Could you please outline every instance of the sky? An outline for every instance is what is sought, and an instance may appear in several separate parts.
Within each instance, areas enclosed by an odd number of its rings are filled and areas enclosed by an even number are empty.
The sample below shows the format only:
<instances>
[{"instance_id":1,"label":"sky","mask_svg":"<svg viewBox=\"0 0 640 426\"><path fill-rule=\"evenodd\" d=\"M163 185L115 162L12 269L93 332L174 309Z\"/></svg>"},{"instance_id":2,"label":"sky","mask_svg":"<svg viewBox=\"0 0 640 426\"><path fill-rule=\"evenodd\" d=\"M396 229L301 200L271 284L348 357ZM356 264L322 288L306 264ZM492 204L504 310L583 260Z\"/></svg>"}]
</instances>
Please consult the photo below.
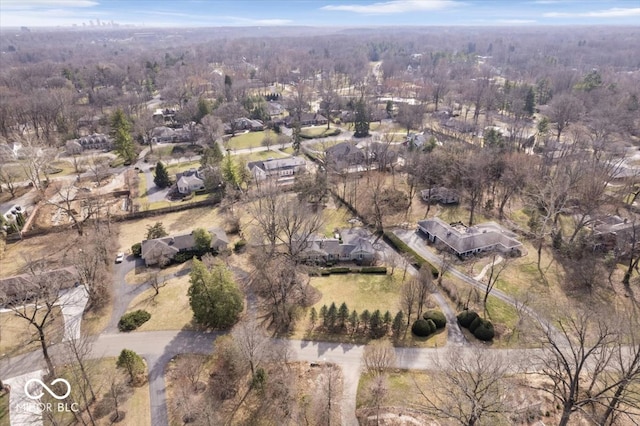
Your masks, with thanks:
<instances>
[{"instance_id":1,"label":"sky","mask_svg":"<svg viewBox=\"0 0 640 426\"><path fill-rule=\"evenodd\" d=\"M208 27L231 26L330 26L344 27L371 26L514 26L537 25L640 25L640 0L389 0L385 1L357 0L241 0L233 1L209 0L0 0L0 28L24 26L33 27L69 27L75 25L79 27L110 23L143 27Z\"/></svg>"}]
</instances>

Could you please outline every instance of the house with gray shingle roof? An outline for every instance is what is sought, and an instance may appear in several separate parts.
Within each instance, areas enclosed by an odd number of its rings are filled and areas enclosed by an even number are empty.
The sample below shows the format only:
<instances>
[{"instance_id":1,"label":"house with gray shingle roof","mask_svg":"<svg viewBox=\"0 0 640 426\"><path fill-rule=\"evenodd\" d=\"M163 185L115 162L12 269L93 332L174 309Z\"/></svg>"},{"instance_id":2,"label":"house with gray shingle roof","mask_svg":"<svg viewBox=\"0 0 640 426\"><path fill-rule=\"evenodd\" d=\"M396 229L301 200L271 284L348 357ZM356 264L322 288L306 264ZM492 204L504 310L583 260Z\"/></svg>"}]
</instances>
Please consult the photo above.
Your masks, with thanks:
<instances>
[{"instance_id":1,"label":"house with gray shingle roof","mask_svg":"<svg viewBox=\"0 0 640 426\"><path fill-rule=\"evenodd\" d=\"M300 157L293 156L293 157L270 159L263 161L248 162L247 167L257 182L269 178L274 178L279 180L284 179L289 179L296 174L300 173L306 169L306 161Z\"/></svg>"},{"instance_id":2,"label":"house with gray shingle roof","mask_svg":"<svg viewBox=\"0 0 640 426\"><path fill-rule=\"evenodd\" d=\"M425 234L428 240L432 243L439 243L444 245L454 253L460 257L466 257L483 252L487 252L495 250L510 256L520 256L523 248L521 243L516 238L516 234L506 230L494 222L489 222L467 227L460 223L448 224L437 217L430 219L418 221L418 229Z\"/></svg>"},{"instance_id":3,"label":"house with gray shingle roof","mask_svg":"<svg viewBox=\"0 0 640 426\"><path fill-rule=\"evenodd\" d=\"M353 261L359 264L370 264L374 262L375 258L375 251L372 244L368 239L356 235L347 240L341 241L335 238L313 237L308 241L308 245L306 249L302 251L301 256L306 262L320 264L333 264L339 262L344 262Z\"/></svg>"},{"instance_id":4,"label":"house with gray shingle roof","mask_svg":"<svg viewBox=\"0 0 640 426\"><path fill-rule=\"evenodd\" d=\"M70 288L79 285L78 272L75 267L71 266L34 274L23 274L4 278L0 278L0 307L6 307L10 305L23 304L32 299L34 294L39 292L45 286L50 286L58 290Z\"/></svg>"},{"instance_id":5,"label":"house with gray shingle roof","mask_svg":"<svg viewBox=\"0 0 640 426\"><path fill-rule=\"evenodd\" d=\"M195 240L193 236L193 231L192 233L141 241L141 256L144 260L146 266L150 266L159 264L162 265L168 263L180 252L187 252L195 249ZM225 232L220 228L212 228L208 230L212 237L210 247L215 251L219 252L227 248L229 241Z\"/></svg>"},{"instance_id":6,"label":"house with gray shingle roof","mask_svg":"<svg viewBox=\"0 0 640 426\"><path fill-rule=\"evenodd\" d=\"M181 173L176 174L176 183L179 194L190 194L191 192L203 190L205 189L204 181L204 177L202 176L201 172L194 169L191 169Z\"/></svg>"}]
</instances>

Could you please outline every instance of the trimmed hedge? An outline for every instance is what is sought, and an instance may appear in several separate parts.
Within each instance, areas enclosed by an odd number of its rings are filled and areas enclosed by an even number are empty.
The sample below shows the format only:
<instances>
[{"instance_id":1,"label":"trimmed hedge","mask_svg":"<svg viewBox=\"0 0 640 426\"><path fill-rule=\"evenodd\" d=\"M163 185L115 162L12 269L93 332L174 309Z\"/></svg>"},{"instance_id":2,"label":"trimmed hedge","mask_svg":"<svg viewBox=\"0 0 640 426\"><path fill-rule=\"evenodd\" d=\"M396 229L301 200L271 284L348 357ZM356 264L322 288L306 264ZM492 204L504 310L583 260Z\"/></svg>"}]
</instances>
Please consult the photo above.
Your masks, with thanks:
<instances>
[{"instance_id":1,"label":"trimmed hedge","mask_svg":"<svg viewBox=\"0 0 640 426\"><path fill-rule=\"evenodd\" d=\"M431 320L417 319L413 324L411 330L414 335L421 337L426 337L435 332L436 328L435 324Z\"/></svg>"},{"instance_id":2,"label":"trimmed hedge","mask_svg":"<svg viewBox=\"0 0 640 426\"><path fill-rule=\"evenodd\" d=\"M437 329L445 328L447 321L445 315L441 311L435 310L427 310L423 315L423 319L433 321Z\"/></svg>"},{"instance_id":3,"label":"trimmed hedge","mask_svg":"<svg viewBox=\"0 0 640 426\"><path fill-rule=\"evenodd\" d=\"M473 322L472 321L468 328L472 333L475 333L475 330L483 323L483 319L479 317L476 317Z\"/></svg>"},{"instance_id":4,"label":"trimmed hedge","mask_svg":"<svg viewBox=\"0 0 640 426\"><path fill-rule=\"evenodd\" d=\"M468 328L473 321L480 316L474 311L465 310L458 314L457 318L458 322L462 327L467 328Z\"/></svg>"},{"instance_id":5,"label":"trimmed hedge","mask_svg":"<svg viewBox=\"0 0 640 426\"><path fill-rule=\"evenodd\" d=\"M396 249L404 253L410 254L413 258L412 265L419 269L425 266L429 268L434 278L438 277L439 273L438 269L422 257L391 231L385 230L383 233L383 239L389 244Z\"/></svg>"},{"instance_id":6,"label":"trimmed hedge","mask_svg":"<svg viewBox=\"0 0 640 426\"><path fill-rule=\"evenodd\" d=\"M141 243L136 243L131 246L131 249L134 256L139 257L141 256Z\"/></svg>"},{"instance_id":7,"label":"trimmed hedge","mask_svg":"<svg viewBox=\"0 0 640 426\"><path fill-rule=\"evenodd\" d=\"M486 320L482 320L481 324L476 328L473 334L478 339L482 341L490 341L494 338L495 334L493 325L490 321Z\"/></svg>"},{"instance_id":8,"label":"trimmed hedge","mask_svg":"<svg viewBox=\"0 0 640 426\"><path fill-rule=\"evenodd\" d=\"M367 274L387 274L387 267L383 266L365 266L367 267L363 267L360 269L360 273Z\"/></svg>"},{"instance_id":9,"label":"trimmed hedge","mask_svg":"<svg viewBox=\"0 0 640 426\"><path fill-rule=\"evenodd\" d=\"M134 330L149 320L151 316L147 311L141 310L137 310L126 314L121 317L118 324L118 329L121 331L129 331Z\"/></svg>"},{"instance_id":10,"label":"trimmed hedge","mask_svg":"<svg viewBox=\"0 0 640 426\"><path fill-rule=\"evenodd\" d=\"M350 272L351 272L351 268L347 267L333 267L326 270L330 273L328 274L346 274Z\"/></svg>"}]
</instances>

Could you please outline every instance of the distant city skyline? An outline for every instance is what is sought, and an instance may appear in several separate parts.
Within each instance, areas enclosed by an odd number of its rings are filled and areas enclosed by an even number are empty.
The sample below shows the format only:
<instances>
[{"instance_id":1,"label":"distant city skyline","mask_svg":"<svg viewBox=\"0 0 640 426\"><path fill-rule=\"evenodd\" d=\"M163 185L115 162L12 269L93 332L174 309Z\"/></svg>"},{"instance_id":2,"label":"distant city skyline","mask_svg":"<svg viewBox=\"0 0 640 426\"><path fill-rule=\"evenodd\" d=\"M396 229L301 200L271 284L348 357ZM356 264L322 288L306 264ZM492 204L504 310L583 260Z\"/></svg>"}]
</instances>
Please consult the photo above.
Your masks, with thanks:
<instances>
[{"instance_id":1,"label":"distant city skyline","mask_svg":"<svg viewBox=\"0 0 640 426\"><path fill-rule=\"evenodd\" d=\"M131 25L142 27L206 27L229 26L317 26L321 27L394 26L516 26L539 25L640 25L640 0L612 0L604 1L570 0L402 0L376 1L354 0L294 0L284 1L242 0L236 1L196 0L0 0L0 27L53 27Z\"/></svg>"}]
</instances>

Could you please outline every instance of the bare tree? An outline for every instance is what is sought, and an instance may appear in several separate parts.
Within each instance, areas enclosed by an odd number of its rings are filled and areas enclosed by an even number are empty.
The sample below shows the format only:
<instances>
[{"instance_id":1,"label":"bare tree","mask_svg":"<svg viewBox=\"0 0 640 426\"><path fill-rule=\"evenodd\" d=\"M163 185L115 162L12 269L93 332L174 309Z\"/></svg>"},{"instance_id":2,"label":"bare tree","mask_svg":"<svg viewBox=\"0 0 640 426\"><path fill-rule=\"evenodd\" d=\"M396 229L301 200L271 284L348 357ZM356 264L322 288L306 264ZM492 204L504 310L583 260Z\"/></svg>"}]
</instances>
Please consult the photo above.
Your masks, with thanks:
<instances>
[{"instance_id":1,"label":"bare tree","mask_svg":"<svg viewBox=\"0 0 640 426\"><path fill-rule=\"evenodd\" d=\"M298 259L299 255L308 247L310 239L322 228L324 222L321 212L311 209L309 205L305 203L301 203L296 200L291 199L284 202L279 210L279 227L281 231L277 238L287 246L287 250L290 257L294 259Z\"/></svg>"},{"instance_id":2,"label":"bare tree","mask_svg":"<svg viewBox=\"0 0 640 426\"><path fill-rule=\"evenodd\" d=\"M483 300L484 317L486 318L487 312L487 302L490 294L493 289L497 283L501 273L505 270L508 264L508 259L500 257L496 252L491 257L491 262L489 268L489 272L488 276L486 280L485 290Z\"/></svg>"},{"instance_id":3,"label":"bare tree","mask_svg":"<svg viewBox=\"0 0 640 426\"><path fill-rule=\"evenodd\" d=\"M332 364L323 365L321 374L318 378L318 382L316 388L316 394L314 400L314 416L316 425L324 425L328 426L340 424L340 399L342 384L340 368Z\"/></svg>"},{"instance_id":4,"label":"bare tree","mask_svg":"<svg viewBox=\"0 0 640 426\"><path fill-rule=\"evenodd\" d=\"M256 370L267 356L270 340L253 317L242 322L236 326L232 334L242 357L249 365L252 377L256 375Z\"/></svg>"},{"instance_id":5,"label":"bare tree","mask_svg":"<svg viewBox=\"0 0 640 426\"><path fill-rule=\"evenodd\" d=\"M390 341L375 340L364 347L363 360L366 368L369 373L376 375L381 375L387 369L393 366L395 362L395 351L393 346Z\"/></svg>"},{"instance_id":6,"label":"bare tree","mask_svg":"<svg viewBox=\"0 0 640 426\"><path fill-rule=\"evenodd\" d=\"M541 336L546 350L540 361L542 374L552 383L551 387L540 386L536 388L549 394L557 400L562 410L559 426L566 426L575 412L581 412L585 417L595 420L602 419L604 424L612 421L616 414L629 415L637 415L640 408L637 392L628 386L640 377L640 350L637 345L625 346L625 336L607 317L580 311L577 315L557 320L558 335L549 325L541 328ZM636 342L637 334L631 334L631 342ZM599 414L597 408L607 408Z\"/></svg>"},{"instance_id":7,"label":"bare tree","mask_svg":"<svg viewBox=\"0 0 640 426\"><path fill-rule=\"evenodd\" d=\"M422 388L416 383L417 390L422 396L422 403L418 404L417 409L437 418L449 420L464 426L473 426L479 424L494 424L510 409L504 398L509 392L505 380L510 365L507 359L495 353L488 353L480 348L474 348L467 351L454 350L449 352L445 361L436 357L434 361L437 371L431 376L435 383L428 390Z\"/></svg>"},{"instance_id":8,"label":"bare tree","mask_svg":"<svg viewBox=\"0 0 640 426\"><path fill-rule=\"evenodd\" d=\"M253 202L249 204L248 209L260 229L262 235L266 238L269 245L269 252L272 253L275 251L275 245L281 230L281 222L279 218L283 198L278 189L274 184L269 184L259 191L257 199Z\"/></svg>"},{"instance_id":9,"label":"bare tree","mask_svg":"<svg viewBox=\"0 0 640 426\"><path fill-rule=\"evenodd\" d=\"M194 354L183 354L176 360L176 369L175 371L176 377L182 378L186 380L192 392L198 391L201 378L205 370L205 364L202 357Z\"/></svg>"},{"instance_id":10,"label":"bare tree","mask_svg":"<svg viewBox=\"0 0 640 426\"><path fill-rule=\"evenodd\" d=\"M376 415L376 425L380 425L380 409L389 391L388 381L386 375L375 375L365 390L366 399L369 405L374 407Z\"/></svg>"},{"instance_id":11,"label":"bare tree","mask_svg":"<svg viewBox=\"0 0 640 426\"><path fill-rule=\"evenodd\" d=\"M19 318L24 320L35 329L37 338L40 343L43 356L50 374L55 374L55 368L49 351L52 340L52 333L61 331L54 329L53 325L60 299L62 290L72 284L68 279L73 279L67 271L60 270L45 272L37 262L29 262L29 273L22 276L20 280L17 280L14 286L0 289L0 304L5 305Z\"/></svg>"},{"instance_id":12,"label":"bare tree","mask_svg":"<svg viewBox=\"0 0 640 426\"><path fill-rule=\"evenodd\" d=\"M154 298L159 295L160 288L164 287L166 284L166 277L164 276L160 276L159 271L156 271L151 274L150 280L149 278L148 282L149 284L154 291ZM161 264L164 262L160 262Z\"/></svg>"},{"instance_id":13,"label":"bare tree","mask_svg":"<svg viewBox=\"0 0 640 426\"><path fill-rule=\"evenodd\" d=\"M16 186L18 181L19 175L16 170L15 170L8 165L2 165L0 168L0 184L4 184L7 189L11 194L11 198L15 198L17 188Z\"/></svg>"},{"instance_id":14,"label":"bare tree","mask_svg":"<svg viewBox=\"0 0 640 426\"><path fill-rule=\"evenodd\" d=\"M96 155L92 155L86 163L87 168L91 172L97 185L100 185L103 179L105 179L109 174L109 160L107 157Z\"/></svg>"}]
</instances>

